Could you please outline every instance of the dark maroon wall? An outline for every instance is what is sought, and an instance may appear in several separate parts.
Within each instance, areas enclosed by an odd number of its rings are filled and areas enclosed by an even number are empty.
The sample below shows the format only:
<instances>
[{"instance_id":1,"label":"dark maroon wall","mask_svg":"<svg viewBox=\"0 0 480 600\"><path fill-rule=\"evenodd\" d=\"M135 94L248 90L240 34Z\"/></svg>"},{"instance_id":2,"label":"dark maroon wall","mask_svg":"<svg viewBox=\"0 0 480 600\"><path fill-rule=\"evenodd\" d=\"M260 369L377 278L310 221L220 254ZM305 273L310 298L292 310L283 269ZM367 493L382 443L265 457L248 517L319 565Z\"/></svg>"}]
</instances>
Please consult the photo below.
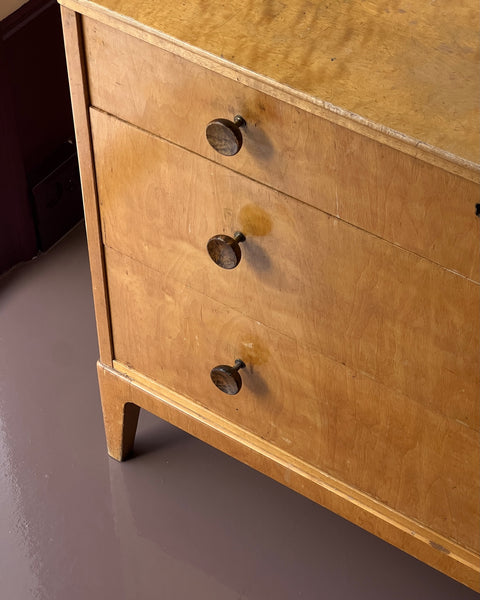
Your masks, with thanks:
<instances>
[{"instance_id":1,"label":"dark maroon wall","mask_svg":"<svg viewBox=\"0 0 480 600\"><path fill-rule=\"evenodd\" d=\"M74 134L59 6L55 0L31 0L0 23L0 274L17 262L29 259L40 250L44 250L73 225L81 216L81 205L79 186L75 183L76 194L69 193L49 199L50 189L61 189L63 182L78 178L75 168L64 165L60 183L53 182L39 190L38 184L48 178L69 156L75 158Z\"/></svg>"},{"instance_id":2,"label":"dark maroon wall","mask_svg":"<svg viewBox=\"0 0 480 600\"><path fill-rule=\"evenodd\" d=\"M20 141L17 134L12 97L7 75L3 45L0 40L0 274L18 262L29 259L37 253L37 244L32 212L29 201L27 182L20 145Z\"/></svg>"}]
</instances>

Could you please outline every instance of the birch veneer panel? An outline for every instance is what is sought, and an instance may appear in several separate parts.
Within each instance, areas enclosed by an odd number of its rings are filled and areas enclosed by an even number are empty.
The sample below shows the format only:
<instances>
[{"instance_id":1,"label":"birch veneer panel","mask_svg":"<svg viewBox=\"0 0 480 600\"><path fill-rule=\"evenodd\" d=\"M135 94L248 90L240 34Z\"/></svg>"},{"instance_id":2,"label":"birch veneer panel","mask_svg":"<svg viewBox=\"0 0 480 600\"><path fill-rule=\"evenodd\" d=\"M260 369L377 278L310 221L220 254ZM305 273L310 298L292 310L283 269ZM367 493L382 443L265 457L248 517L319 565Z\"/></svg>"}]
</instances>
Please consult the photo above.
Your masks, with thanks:
<instances>
[{"instance_id":1,"label":"birch veneer panel","mask_svg":"<svg viewBox=\"0 0 480 600\"><path fill-rule=\"evenodd\" d=\"M479 268L478 235L479 125L478 8L475 2L413 2L240 2L98 0L61 0L80 161L100 348L99 377L109 454L122 461L132 448L139 408L147 409L311 498L473 588L479 590Z\"/></svg>"}]
</instances>

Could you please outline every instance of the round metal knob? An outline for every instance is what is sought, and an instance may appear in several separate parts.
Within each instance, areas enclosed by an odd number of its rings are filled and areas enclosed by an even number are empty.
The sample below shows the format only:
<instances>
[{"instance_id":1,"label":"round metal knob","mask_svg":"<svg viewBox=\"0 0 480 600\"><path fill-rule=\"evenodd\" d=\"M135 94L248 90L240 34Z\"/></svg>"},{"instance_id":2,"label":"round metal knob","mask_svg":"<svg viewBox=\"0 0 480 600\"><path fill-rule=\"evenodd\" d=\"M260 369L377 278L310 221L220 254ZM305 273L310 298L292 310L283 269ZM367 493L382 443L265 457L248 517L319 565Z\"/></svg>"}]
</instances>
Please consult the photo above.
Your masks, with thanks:
<instances>
[{"instance_id":1,"label":"round metal knob","mask_svg":"<svg viewBox=\"0 0 480 600\"><path fill-rule=\"evenodd\" d=\"M236 115L233 121L221 118L215 119L209 123L206 128L206 136L209 143L217 152L225 156L232 156L238 153L242 146L243 140L240 128L245 126L246 122L240 115Z\"/></svg>"},{"instance_id":2,"label":"round metal knob","mask_svg":"<svg viewBox=\"0 0 480 600\"><path fill-rule=\"evenodd\" d=\"M235 232L233 238L227 235L221 234L216 235L209 239L207 246L207 250L212 260L220 267L226 269L233 269L238 265L241 259L241 251L239 243L244 242L246 238L241 232Z\"/></svg>"},{"instance_id":3,"label":"round metal knob","mask_svg":"<svg viewBox=\"0 0 480 600\"><path fill-rule=\"evenodd\" d=\"M212 369L210 375L213 382L218 389L227 394L234 395L238 393L242 386L242 380L238 370L245 367L245 363L239 359L235 359L235 366L219 365Z\"/></svg>"}]
</instances>

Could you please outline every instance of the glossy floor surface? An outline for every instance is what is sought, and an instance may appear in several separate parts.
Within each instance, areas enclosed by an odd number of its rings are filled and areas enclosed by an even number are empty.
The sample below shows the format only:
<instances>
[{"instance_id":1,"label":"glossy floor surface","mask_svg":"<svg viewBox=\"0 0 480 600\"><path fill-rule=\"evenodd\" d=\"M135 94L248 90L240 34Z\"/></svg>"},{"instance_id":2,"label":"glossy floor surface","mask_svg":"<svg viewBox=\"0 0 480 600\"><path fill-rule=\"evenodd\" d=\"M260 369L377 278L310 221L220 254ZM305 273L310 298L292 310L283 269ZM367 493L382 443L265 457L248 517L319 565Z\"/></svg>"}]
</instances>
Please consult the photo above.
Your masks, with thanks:
<instances>
[{"instance_id":1,"label":"glossy floor surface","mask_svg":"<svg viewBox=\"0 0 480 600\"><path fill-rule=\"evenodd\" d=\"M142 413L134 458L120 465L106 455L95 367L97 348L84 230L79 226L48 253L0 278L0 597L9 600L239 600L346 599L392 600L401 599L470 600L478 595L304 498L152 416Z\"/></svg>"}]
</instances>

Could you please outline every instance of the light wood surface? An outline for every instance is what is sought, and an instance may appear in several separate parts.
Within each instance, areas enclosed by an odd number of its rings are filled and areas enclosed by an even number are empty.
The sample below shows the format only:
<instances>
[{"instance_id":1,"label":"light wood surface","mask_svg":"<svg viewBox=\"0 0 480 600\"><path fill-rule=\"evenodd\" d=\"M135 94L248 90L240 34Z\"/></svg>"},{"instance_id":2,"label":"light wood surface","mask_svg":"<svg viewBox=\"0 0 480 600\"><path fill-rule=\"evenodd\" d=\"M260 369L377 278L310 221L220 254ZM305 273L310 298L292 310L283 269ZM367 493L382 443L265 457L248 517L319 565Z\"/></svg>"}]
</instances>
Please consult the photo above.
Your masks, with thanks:
<instances>
[{"instance_id":1,"label":"light wood surface","mask_svg":"<svg viewBox=\"0 0 480 600\"><path fill-rule=\"evenodd\" d=\"M108 19L114 10L116 19L175 39L295 90L301 91L322 102L340 108L353 119L355 115L474 163L479 162L479 112L478 99L480 91L478 24L479 8L475 0L420 2L409 0L398 2L371 0L348 2L336 0L326 3L313 3L308 0L290 2L263 0L233 0L227 3L195 1L180 4L175 0L141 0L133 2L129 0L61 0L67 5L89 14Z\"/></svg>"},{"instance_id":2,"label":"light wood surface","mask_svg":"<svg viewBox=\"0 0 480 600\"><path fill-rule=\"evenodd\" d=\"M476 184L388 147L200 67L132 37L85 19L84 24L91 100L93 104L128 121L297 198L415 252L475 280L480 276L480 257L477 249L480 230L480 222L474 212L480 193ZM217 116L231 118L238 113L246 119L248 127L242 128L244 143L238 155L223 158L209 146L205 133L206 125Z\"/></svg>"},{"instance_id":3,"label":"light wood surface","mask_svg":"<svg viewBox=\"0 0 480 600\"><path fill-rule=\"evenodd\" d=\"M99 364L98 369L102 396L106 396L108 402L122 406L126 403L132 403L153 413L190 433L317 502L347 519L475 589L479 588L479 568L477 555L419 523L387 507L380 502L286 452L192 402L183 396L151 380L120 363L115 362L116 372ZM123 434L121 421L111 420L107 429L111 447L119 448ZM122 415L122 408L116 408L116 412Z\"/></svg>"},{"instance_id":4,"label":"light wood surface","mask_svg":"<svg viewBox=\"0 0 480 600\"><path fill-rule=\"evenodd\" d=\"M109 455L119 461L122 461L128 458L133 449L134 442L140 410L140 406L124 400L126 388L125 382L118 378L109 378L110 385L106 384L105 369L108 367L98 362L97 367L102 406L102 410L106 435L107 447Z\"/></svg>"},{"instance_id":5,"label":"light wood surface","mask_svg":"<svg viewBox=\"0 0 480 600\"><path fill-rule=\"evenodd\" d=\"M139 407L151 411L282 482L466 584L480 591L479 528L479 272L477 203L479 199L479 90L477 17L480 10L473 0L393 3L366 1L318 3L305 2L229 2L129 0L60 0L84 16L62 9L80 156L102 363L98 369L109 454L122 461L132 449ZM205 125L214 118L232 118L237 113L246 118L242 148L236 156L221 158L205 139ZM244 232L241 264L229 272L212 263L204 247L211 235ZM235 397L222 394L209 379L212 366L235 362L245 360L242 389Z\"/></svg>"},{"instance_id":6,"label":"light wood surface","mask_svg":"<svg viewBox=\"0 0 480 600\"><path fill-rule=\"evenodd\" d=\"M170 278L194 288L304 344L313 346L322 354L361 371L380 382L453 419L478 430L480 418L477 398L480 394L478 348L480 344L480 287L472 282L323 213L108 116L92 110L92 124L100 203L105 243L157 270L162 284ZM242 261L234 271L226 272L213 263L206 250L207 239L218 233L232 234L239 229L245 236Z\"/></svg>"},{"instance_id":7,"label":"light wood surface","mask_svg":"<svg viewBox=\"0 0 480 600\"><path fill-rule=\"evenodd\" d=\"M477 450L478 434L455 420L446 418L399 393L393 392L362 373L326 358L314 350L190 289L171 278L163 279L153 270L112 250L107 250L107 265L116 359L243 428L382 501L389 506L478 551L479 508L476 501L479 492L478 477L480 462ZM247 367L241 371L243 386L237 397L228 396L216 389L210 379L210 369L219 364L233 364L235 359L242 359Z\"/></svg>"},{"instance_id":8,"label":"light wood surface","mask_svg":"<svg viewBox=\"0 0 480 600\"><path fill-rule=\"evenodd\" d=\"M108 313L107 285L104 272L103 249L97 202L96 189L90 134L90 124L88 110L89 101L83 56L83 48L81 24L80 16L62 7L61 11L70 89L75 128L75 132L83 198L93 292L100 358L105 365L112 365L112 353L109 312Z\"/></svg>"}]
</instances>

